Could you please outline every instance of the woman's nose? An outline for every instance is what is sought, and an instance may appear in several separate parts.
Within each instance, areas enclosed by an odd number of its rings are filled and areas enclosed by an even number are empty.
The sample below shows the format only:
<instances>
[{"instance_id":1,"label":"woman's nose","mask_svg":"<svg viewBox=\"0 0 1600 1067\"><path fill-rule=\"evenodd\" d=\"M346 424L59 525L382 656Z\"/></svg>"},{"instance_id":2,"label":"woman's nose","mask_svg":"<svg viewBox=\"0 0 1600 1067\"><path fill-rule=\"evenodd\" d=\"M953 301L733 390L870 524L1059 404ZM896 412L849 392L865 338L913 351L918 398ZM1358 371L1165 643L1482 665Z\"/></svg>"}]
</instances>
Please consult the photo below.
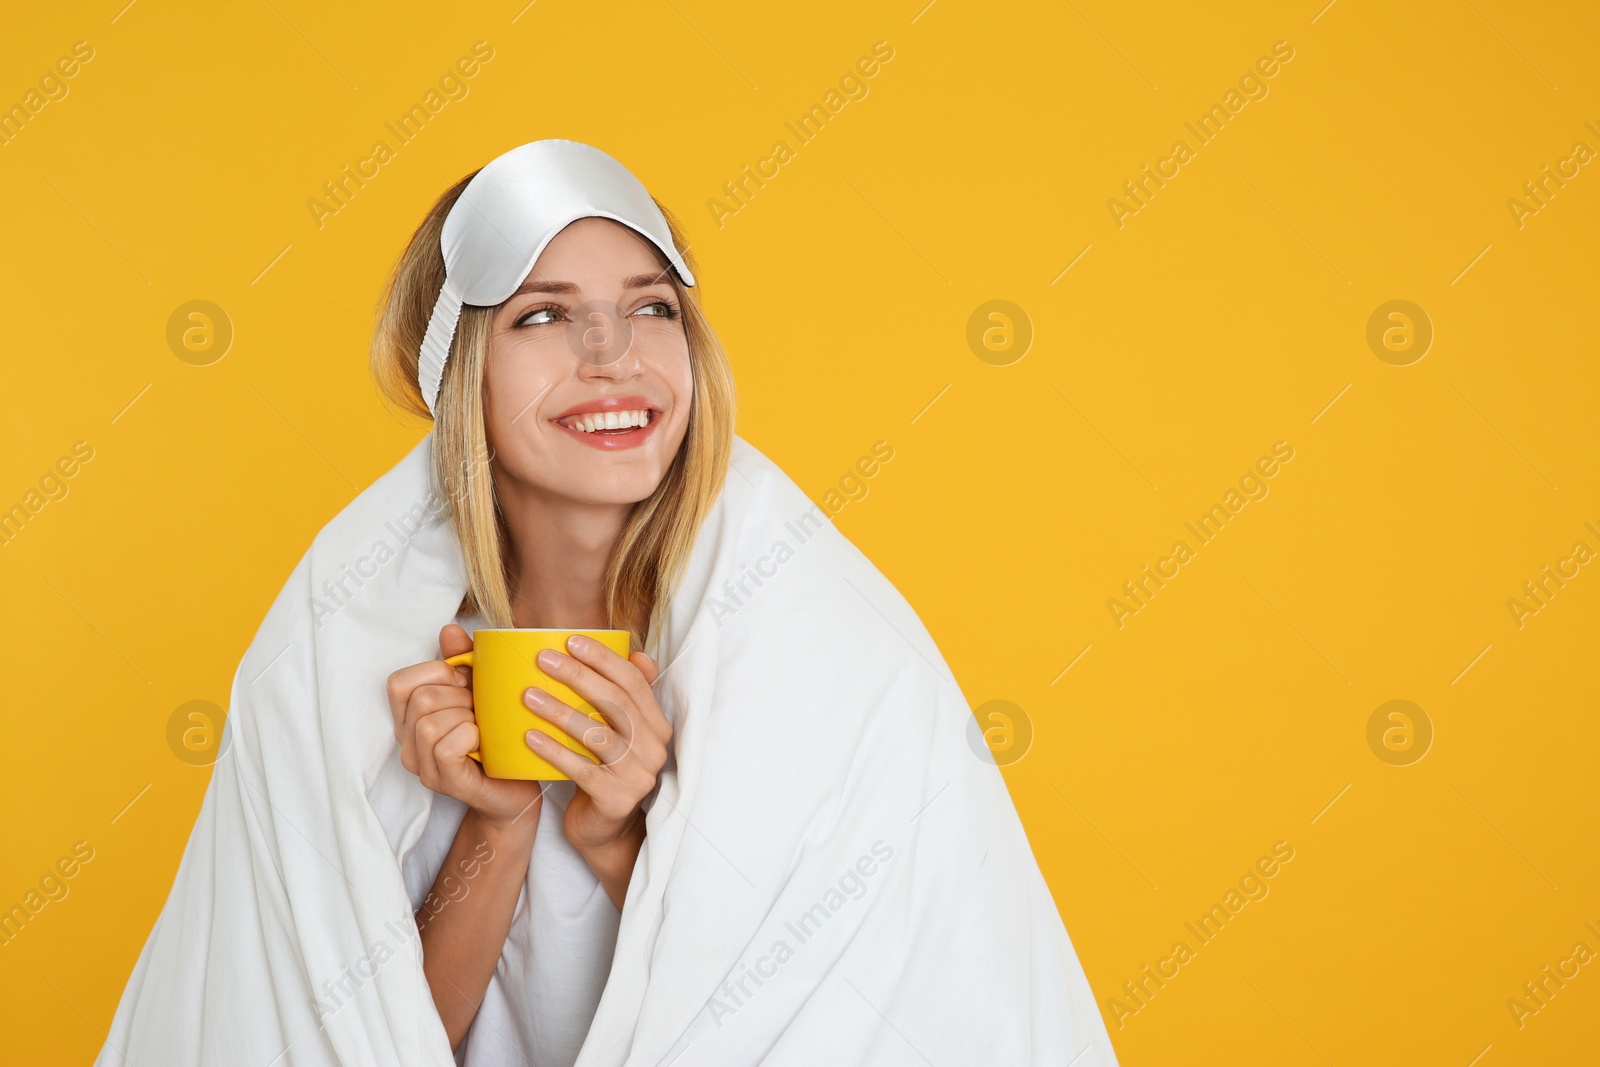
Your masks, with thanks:
<instances>
[{"instance_id":1,"label":"woman's nose","mask_svg":"<svg viewBox=\"0 0 1600 1067\"><path fill-rule=\"evenodd\" d=\"M580 363L580 373L586 376L617 378L630 376L638 370L639 361L634 350L632 324L616 305L605 301L590 301L578 309L568 333L569 342Z\"/></svg>"}]
</instances>

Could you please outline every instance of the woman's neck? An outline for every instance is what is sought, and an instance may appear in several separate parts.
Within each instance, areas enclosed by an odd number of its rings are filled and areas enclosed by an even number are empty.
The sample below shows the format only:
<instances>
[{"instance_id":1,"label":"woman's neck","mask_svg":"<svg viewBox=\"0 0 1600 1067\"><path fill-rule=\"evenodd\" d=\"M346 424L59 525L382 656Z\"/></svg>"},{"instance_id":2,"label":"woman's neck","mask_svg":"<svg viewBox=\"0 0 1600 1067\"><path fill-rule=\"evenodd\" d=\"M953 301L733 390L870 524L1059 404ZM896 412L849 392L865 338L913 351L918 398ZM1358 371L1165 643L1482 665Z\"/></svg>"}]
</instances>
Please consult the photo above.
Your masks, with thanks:
<instances>
[{"instance_id":1,"label":"woman's neck","mask_svg":"<svg viewBox=\"0 0 1600 1067\"><path fill-rule=\"evenodd\" d=\"M605 628L609 626L604 596L604 579L612 550L629 512L630 505L590 505L533 496L501 497L510 542L509 579L513 626L525 628Z\"/></svg>"}]
</instances>

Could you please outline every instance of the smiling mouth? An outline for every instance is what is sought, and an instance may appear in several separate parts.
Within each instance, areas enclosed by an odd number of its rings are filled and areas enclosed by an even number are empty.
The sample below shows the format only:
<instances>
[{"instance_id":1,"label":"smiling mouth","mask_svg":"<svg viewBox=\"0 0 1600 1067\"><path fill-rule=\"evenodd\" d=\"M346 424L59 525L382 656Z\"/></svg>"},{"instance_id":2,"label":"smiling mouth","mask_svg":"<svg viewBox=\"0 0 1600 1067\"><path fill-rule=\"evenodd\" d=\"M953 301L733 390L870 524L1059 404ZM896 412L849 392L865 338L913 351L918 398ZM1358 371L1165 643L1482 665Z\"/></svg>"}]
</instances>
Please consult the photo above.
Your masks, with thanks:
<instances>
[{"instance_id":1,"label":"smiling mouth","mask_svg":"<svg viewBox=\"0 0 1600 1067\"><path fill-rule=\"evenodd\" d=\"M559 426L587 434L618 435L649 426L656 413L648 408L630 409L600 411L560 417L554 420Z\"/></svg>"},{"instance_id":2,"label":"smiling mouth","mask_svg":"<svg viewBox=\"0 0 1600 1067\"><path fill-rule=\"evenodd\" d=\"M639 447L653 437L664 416L663 408L648 396L634 395L600 397L577 404L549 421L573 439L589 447L603 451L621 451Z\"/></svg>"}]
</instances>

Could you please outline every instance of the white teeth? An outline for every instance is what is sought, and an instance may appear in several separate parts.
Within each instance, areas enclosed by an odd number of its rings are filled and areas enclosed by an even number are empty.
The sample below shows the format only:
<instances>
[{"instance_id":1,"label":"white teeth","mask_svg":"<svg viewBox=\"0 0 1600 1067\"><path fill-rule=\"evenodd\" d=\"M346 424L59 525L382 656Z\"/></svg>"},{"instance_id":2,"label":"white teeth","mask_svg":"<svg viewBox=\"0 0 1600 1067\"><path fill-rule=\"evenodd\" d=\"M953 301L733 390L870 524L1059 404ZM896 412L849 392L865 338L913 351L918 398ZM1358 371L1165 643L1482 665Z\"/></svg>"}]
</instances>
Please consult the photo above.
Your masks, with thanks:
<instances>
[{"instance_id":1,"label":"white teeth","mask_svg":"<svg viewBox=\"0 0 1600 1067\"><path fill-rule=\"evenodd\" d=\"M650 413L646 408L627 411L611 411L585 414L572 417L566 424L570 428L589 433L604 429L623 429L648 426L650 419Z\"/></svg>"}]
</instances>

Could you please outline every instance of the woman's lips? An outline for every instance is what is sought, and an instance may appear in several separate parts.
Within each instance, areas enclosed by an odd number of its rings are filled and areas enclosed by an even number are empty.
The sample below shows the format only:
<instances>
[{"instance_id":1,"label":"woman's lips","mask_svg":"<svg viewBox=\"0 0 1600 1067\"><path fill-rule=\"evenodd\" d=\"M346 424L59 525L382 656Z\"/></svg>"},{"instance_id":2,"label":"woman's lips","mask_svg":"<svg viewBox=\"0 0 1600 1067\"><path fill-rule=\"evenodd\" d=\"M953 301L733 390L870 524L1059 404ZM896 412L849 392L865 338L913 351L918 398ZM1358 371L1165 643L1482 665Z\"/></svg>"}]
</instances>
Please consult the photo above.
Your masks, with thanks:
<instances>
[{"instance_id":1,"label":"woman's lips","mask_svg":"<svg viewBox=\"0 0 1600 1067\"><path fill-rule=\"evenodd\" d=\"M642 396L634 395L599 397L574 405L554 418L559 420L582 414L601 412L619 412L627 410L647 410L654 414L660 413L660 405Z\"/></svg>"},{"instance_id":2,"label":"woman's lips","mask_svg":"<svg viewBox=\"0 0 1600 1067\"><path fill-rule=\"evenodd\" d=\"M653 433L663 414L656 405L641 396L599 398L577 405L550 421L564 432L599 450L618 450L636 447L641 444Z\"/></svg>"}]
</instances>

